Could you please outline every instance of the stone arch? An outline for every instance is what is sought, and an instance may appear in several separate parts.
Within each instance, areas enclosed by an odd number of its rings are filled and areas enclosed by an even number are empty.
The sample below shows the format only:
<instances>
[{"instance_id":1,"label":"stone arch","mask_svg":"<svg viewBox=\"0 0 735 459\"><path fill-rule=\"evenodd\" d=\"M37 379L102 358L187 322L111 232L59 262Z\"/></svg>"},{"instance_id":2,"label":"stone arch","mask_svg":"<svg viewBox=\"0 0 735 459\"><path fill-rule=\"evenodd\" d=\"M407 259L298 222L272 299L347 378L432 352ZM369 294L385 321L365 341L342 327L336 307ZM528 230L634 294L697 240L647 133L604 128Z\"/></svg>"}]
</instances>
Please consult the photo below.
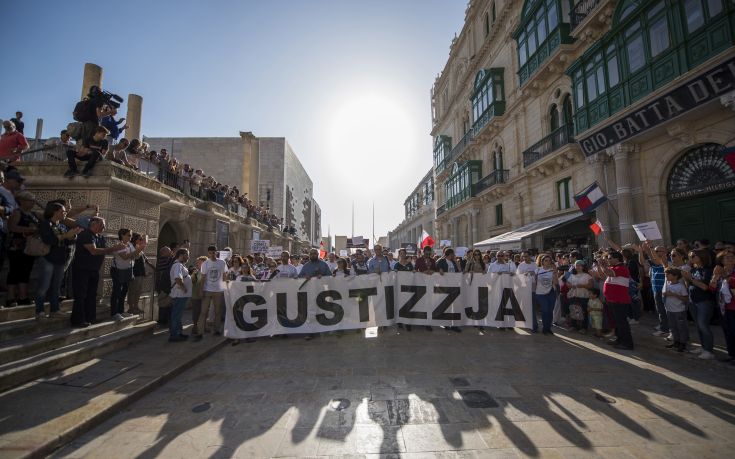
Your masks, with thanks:
<instances>
[{"instance_id":1,"label":"stone arch","mask_svg":"<svg viewBox=\"0 0 735 459\"><path fill-rule=\"evenodd\" d=\"M161 247L169 245L173 241L180 243L184 240L191 240L191 234L188 227L184 223L176 221L172 219L162 221L159 225L159 231L157 237L157 241L158 251Z\"/></svg>"}]
</instances>

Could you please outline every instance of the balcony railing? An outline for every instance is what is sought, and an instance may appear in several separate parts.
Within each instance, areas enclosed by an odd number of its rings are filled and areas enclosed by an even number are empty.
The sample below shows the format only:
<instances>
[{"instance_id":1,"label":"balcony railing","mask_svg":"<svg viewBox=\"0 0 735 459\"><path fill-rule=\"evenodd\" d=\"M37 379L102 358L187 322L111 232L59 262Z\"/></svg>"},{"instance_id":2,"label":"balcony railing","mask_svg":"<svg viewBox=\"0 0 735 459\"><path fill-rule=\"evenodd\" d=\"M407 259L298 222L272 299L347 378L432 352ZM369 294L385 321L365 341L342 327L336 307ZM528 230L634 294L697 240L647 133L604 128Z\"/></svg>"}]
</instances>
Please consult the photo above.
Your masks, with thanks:
<instances>
[{"instance_id":1,"label":"balcony railing","mask_svg":"<svg viewBox=\"0 0 735 459\"><path fill-rule=\"evenodd\" d=\"M448 158L448 162L453 160L464 152L468 144L472 141L474 137L474 133L472 129L469 129L464 135L460 141L453 147Z\"/></svg>"},{"instance_id":2,"label":"balcony railing","mask_svg":"<svg viewBox=\"0 0 735 459\"><path fill-rule=\"evenodd\" d=\"M474 122L473 127L473 136L477 136L480 132L490 121L490 120L496 116L501 116L504 114L505 106L505 101L497 100L490 104L490 105L480 117L479 119Z\"/></svg>"},{"instance_id":3,"label":"balcony railing","mask_svg":"<svg viewBox=\"0 0 735 459\"><path fill-rule=\"evenodd\" d=\"M436 215L437 217L443 213L447 210L447 208L446 204L442 204L444 205L438 207L436 213Z\"/></svg>"},{"instance_id":4,"label":"balcony railing","mask_svg":"<svg viewBox=\"0 0 735 459\"><path fill-rule=\"evenodd\" d=\"M509 170L504 169L502 170L496 170L492 172L478 181L474 186L474 195L477 195L483 191L492 187L499 184L506 183L509 179Z\"/></svg>"},{"instance_id":5,"label":"balcony railing","mask_svg":"<svg viewBox=\"0 0 735 459\"><path fill-rule=\"evenodd\" d=\"M571 26L572 30L576 28L587 16L590 12L593 9L599 4L600 0L581 0L575 4L573 9L570 14Z\"/></svg>"},{"instance_id":6,"label":"balcony railing","mask_svg":"<svg viewBox=\"0 0 735 459\"><path fill-rule=\"evenodd\" d=\"M523 153L523 165L526 167L543 158L567 144L574 142L573 133L573 125L569 124L560 127L525 151Z\"/></svg>"}]
</instances>

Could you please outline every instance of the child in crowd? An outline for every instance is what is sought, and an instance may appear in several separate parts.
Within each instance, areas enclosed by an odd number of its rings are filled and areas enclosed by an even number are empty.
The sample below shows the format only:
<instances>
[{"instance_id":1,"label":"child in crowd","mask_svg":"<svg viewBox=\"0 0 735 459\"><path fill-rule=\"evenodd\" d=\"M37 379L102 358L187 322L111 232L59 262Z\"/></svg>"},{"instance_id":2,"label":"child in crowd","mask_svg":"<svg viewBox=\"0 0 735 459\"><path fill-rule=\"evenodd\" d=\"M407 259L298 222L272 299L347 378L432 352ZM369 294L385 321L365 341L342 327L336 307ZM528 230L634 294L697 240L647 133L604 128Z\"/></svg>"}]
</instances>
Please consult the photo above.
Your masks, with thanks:
<instances>
[{"instance_id":1,"label":"child in crowd","mask_svg":"<svg viewBox=\"0 0 735 459\"><path fill-rule=\"evenodd\" d=\"M666 281L663 288L663 295L667 318L669 323L669 327L673 335L673 343L666 345L666 348L673 348L680 352L684 352L689 338L687 319L687 304L689 300L689 296L686 286L681 282L682 274L680 269L672 267L665 268Z\"/></svg>"},{"instance_id":2,"label":"child in crowd","mask_svg":"<svg viewBox=\"0 0 735 459\"><path fill-rule=\"evenodd\" d=\"M597 288L592 288L590 291L590 295L588 303L588 313L590 322L590 326L594 332L595 336L600 338L602 337L603 319L603 305L599 298L600 294L600 290Z\"/></svg>"}]
</instances>

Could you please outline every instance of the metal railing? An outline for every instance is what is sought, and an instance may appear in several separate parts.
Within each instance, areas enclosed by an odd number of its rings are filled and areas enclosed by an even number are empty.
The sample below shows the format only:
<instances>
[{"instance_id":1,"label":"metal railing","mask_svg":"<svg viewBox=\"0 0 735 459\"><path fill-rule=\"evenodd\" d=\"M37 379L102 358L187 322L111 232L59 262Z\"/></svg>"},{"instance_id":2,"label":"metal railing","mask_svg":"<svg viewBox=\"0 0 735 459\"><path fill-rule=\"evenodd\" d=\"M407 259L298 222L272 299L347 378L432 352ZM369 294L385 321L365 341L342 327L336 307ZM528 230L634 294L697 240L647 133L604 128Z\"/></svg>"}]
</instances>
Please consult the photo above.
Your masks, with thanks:
<instances>
[{"instance_id":1,"label":"metal railing","mask_svg":"<svg viewBox=\"0 0 735 459\"><path fill-rule=\"evenodd\" d=\"M567 144L574 142L573 133L573 125L569 124L560 127L523 152L523 165L526 167L543 158Z\"/></svg>"},{"instance_id":2,"label":"metal railing","mask_svg":"<svg viewBox=\"0 0 735 459\"><path fill-rule=\"evenodd\" d=\"M457 157L462 154L474 137L474 131L470 128L464 135L460 141L454 146L450 152L447 162L449 162L453 160Z\"/></svg>"},{"instance_id":3,"label":"metal railing","mask_svg":"<svg viewBox=\"0 0 735 459\"><path fill-rule=\"evenodd\" d=\"M507 183L509 179L509 170L505 169L500 170L496 170L492 172L478 181L474 186L474 194L476 195L487 189L499 184Z\"/></svg>"},{"instance_id":4,"label":"metal railing","mask_svg":"<svg viewBox=\"0 0 735 459\"><path fill-rule=\"evenodd\" d=\"M572 30L578 26L587 16L593 8L594 9L600 2L600 0L581 0L575 4L570 14L571 26Z\"/></svg>"},{"instance_id":5,"label":"metal railing","mask_svg":"<svg viewBox=\"0 0 735 459\"><path fill-rule=\"evenodd\" d=\"M436 215L437 216L441 215L443 213L447 210L447 206L446 203L437 208Z\"/></svg>"}]
</instances>

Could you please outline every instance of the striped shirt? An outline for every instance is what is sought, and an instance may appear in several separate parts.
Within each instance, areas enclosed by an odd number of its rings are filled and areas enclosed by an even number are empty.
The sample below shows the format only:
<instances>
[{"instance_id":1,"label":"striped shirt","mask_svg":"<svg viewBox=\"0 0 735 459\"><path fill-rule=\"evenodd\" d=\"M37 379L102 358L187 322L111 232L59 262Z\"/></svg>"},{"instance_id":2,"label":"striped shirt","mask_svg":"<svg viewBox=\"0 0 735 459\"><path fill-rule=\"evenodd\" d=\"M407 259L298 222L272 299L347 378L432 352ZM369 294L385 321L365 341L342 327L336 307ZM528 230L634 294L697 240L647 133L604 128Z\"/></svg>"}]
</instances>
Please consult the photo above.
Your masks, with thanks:
<instances>
[{"instance_id":1,"label":"striped shirt","mask_svg":"<svg viewBox=\"0 0 735 459\"><path fill-rule=\"evenodd\" d=\"M649 272L651 280L652 289L654 293L662 293L666 280L664 269L663 265L656 264L649 260L649 264L650 268Z\"/></svg>"}]
</instances>

